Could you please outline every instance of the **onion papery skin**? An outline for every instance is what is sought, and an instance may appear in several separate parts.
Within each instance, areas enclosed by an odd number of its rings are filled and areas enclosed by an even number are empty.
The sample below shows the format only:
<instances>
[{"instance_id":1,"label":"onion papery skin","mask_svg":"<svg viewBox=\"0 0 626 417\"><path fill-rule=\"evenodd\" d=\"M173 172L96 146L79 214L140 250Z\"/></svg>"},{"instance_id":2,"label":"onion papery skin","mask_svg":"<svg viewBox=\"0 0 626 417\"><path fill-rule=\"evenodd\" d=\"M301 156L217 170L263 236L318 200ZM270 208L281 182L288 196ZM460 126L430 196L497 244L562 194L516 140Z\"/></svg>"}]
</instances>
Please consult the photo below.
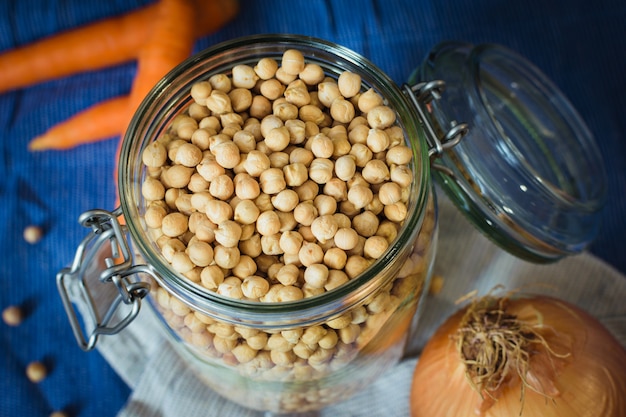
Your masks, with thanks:
<instances>
[{"instance_id":1,"label":"onion papery skin","mask_svg":"<svg viewBox=\"0 0 626 417\"><path fill-rule=\"evenodd\" d=\"M466 368L460 357L452 336L457 330L468 307L459 310L451 316L439 327L423 349L414 372L410 398L410 408L412 417L568 417L626 417L626 350L597 319L573 304L547 296L527 296L509 300L505 311L528 324L537 326L548 345L561 355L566 346L570 355L564 360L556 358L554 367L547 370L545 353L542 359L531 356L529 372L544 378L546 396L526 387L522 401L520 379L513 379L511 384L503 387L498 398L490 407L481 412L481 397L470 384L466 376ZM545 381L546 375L550 376L551 381Z\"/></svg>"}]
</instances>

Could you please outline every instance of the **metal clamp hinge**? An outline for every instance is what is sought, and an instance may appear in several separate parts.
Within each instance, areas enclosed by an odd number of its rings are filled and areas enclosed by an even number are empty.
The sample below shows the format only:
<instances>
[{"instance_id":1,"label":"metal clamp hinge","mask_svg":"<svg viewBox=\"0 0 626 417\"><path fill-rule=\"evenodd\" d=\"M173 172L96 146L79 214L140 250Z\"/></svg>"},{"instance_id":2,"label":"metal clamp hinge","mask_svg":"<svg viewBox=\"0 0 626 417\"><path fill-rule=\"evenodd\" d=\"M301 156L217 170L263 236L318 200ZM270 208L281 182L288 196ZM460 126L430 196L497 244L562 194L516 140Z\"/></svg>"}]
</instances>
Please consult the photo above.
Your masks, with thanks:
<instances>
[{"instance_id":1,"label":"metal clamp hinge","mask_svg":"<svg viewBox=\"0 0 626 417\"><path fill-rule=\"evenodd\" d=\"M429 147L428 154L431 161L431 167L446 172L450 169L433 162L436 159L442 156L446 150L450 149L457 145L468 132L469 128L467 123L459 123L454 120L447 123L449 127L443 126L435 121L432 116L432 101L440 99L442 94L445 89L445 82L441 80L436 80L432 81L420 83L411 86L406 83L403 87L405 92L414 105L417 110L425 131L427 143Z\"/></svg>"},{"instance_id":2,"label":"metal clamp hinge","mask_svg":"<svg viewBox=\"0 0 626 417\"><path fill-rule=\"evenodd\" d=\"M125 231L117 218L122 214L119 208L111 212L100 210L90 210L80 216L79 223L92 230L78 246L72 265L59 271L57 275L57 286L75 337L81 349L87 351L93 349L100 335L109 335L118 333L132 322L139 312L142 300L149 292L149 284L138 279L137 274L144 273L154 276L151 268L146 265L132 265L132 258ZM113 284L116 289L108 307L104 306L106 312L100 317L97 303L89 289L87 281L95 275L101 283ZM127 306L125 316L119 317L123 305ZM83 331L83 326L92 330ZM85 322L81 325L80 316ZM104 265L97 264L103 261Z\"/></svg>"}]
</instances>

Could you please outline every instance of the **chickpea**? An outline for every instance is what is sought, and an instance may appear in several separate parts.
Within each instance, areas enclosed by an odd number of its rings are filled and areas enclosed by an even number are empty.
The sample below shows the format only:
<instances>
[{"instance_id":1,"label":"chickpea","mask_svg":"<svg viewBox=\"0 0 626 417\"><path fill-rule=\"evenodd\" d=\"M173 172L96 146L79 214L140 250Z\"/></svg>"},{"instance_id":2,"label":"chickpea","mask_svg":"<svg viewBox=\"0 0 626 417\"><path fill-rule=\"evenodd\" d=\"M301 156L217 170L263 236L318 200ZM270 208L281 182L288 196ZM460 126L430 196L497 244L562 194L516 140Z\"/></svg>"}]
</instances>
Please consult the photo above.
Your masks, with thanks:
<instances>
[{"instance_id":1,"label":"chickpea","mask_svg":"<svg viewBox=\"0 0 626 417\"><path fill-rule=\"evenodd\" d=\"M241 237L242 229L240 225L236 222L232 220L227 220L218 224L217 230L215 230L215 238L216 242L225 247L233 248L237 246Z\"/></svg>"},{"instance_id":2,"label":"chickpea","mask_svg":"<svg viewBox=\"0 0 626 417\"><path fill-rule=\"evenodd\" d=\"M367 121L371 128L385 129L391 126L396 120L396 114L392 109L387 106L382 105L372 108L367 114Z\"/></svg>"},{"instance_id":3,"label":"chickpea","mask_svg":"<svg viewBox=\"0 0 626 417\"><path fill-rule=\"evenodd\" d=\"M324 82L317 85L318 91L318 97L321 103L328 108L330 108L334 100L342 96L338 86L336 82L332 81Z\"/></svg>"},{"instance_id":4,"label":"chickpea","mask_svg":"<svg viewBox=\"0 0 626 417\"><path fill-rule=\"evenodd\" d=\"M314 219L311 224L311 231L316 238L319 242L324 243L329 240L333 239L338 229L334 216L326 214L328 215L322 215Z\"/></svg>"},{"instance_id":5,"label":"chickpea","mask_svg":"<svg viewBox=\"0 0 626 417\"><path fill-rule=\"evenodd\" d=\"M254 233L251 237L239 243L239 248L241 253L254 258L260 256L262 253L261 241L261 237L259 233Z\"/></svg>"},{"instance_id":6,"label":"chickpea","mask_svg":"<svg viewBox=\"0 0 626 417\"><path fill-rule=\"evenodd\" d=\"M291 187L296 187L302 185L308 178L308 170L306 166L302 163L297 162L295 163L291 163L283 167L283 172L286 184Z\"/></svg>"},{"instance_id":7,"label":"chickpea","mask_svg":"<svg viewBox=\"0 0 626 417\"><path fill-rule=\"evenodd\" d=\"M324 287L326 291L330 291L344 284L350 280L346 273L341 270L335 269L330 269L328 278ZM344 264L345 267L345 261ZM343 270L343 265L342 268ZM354 313L353 316L354 318Z\"/></svg>"},{"instance_id":8,"label":"chickpea","mask_svg":"<svg viewBox=\"0 0 626 417\"><path fill-rule=\"evenodd\" d=\"M167 236L172 237L176 237L181 235L188 230L188 217L181 213L174 212L166 215L162 220L162 232Z\"/></svg>"},{"instance_id":9,"label":"chickpea","mask_svg":"<svg viewBox=\"0 0 626 417\"><path fill-rule=\"evenodd\" d=\"M397 184L402 188L408 188L413 180L413 176L411 170L405 165L400 165L396 166L391 167L389 176L392 181Z\"/></svg>"},{"instance_id":10,"label":"chickpea","mask_svg":"<svg viewBox=\"0 0 626 417\"><path fill-rule=\"evenodd\" d=\"M207 190L200 192L196 192L191 195L191 204L194 210L204 213L206 205L209 201L214 199Z\"/></svg>"},{"instance_id":11,"label":"chickpea","mask_svg":"<svg viewBox=\"0 0 626 417\"><path fill-rule=\"evenodd\" d=\"M317 211L320 216L327 215L331 215L335 213L337 209L337 204L336 200L332 197L328 195L323 194L319 194L314 198L313 203Z\"/></svg>"},{"instance_id":12,"label":"chickpea","mask_svg":"<svg viewBox=\"0 0 626 417\"><path fill-rule=\"evenodd\" d=\"M44 364L40 362L36 361L28 364L26 371L26 376L31 382L38 383L42 381L46 378L48 372Z\"/></svg>"},{"instance_id":13,"label":"chickpea","mask_svg":"<svg viewBox=\"0 0 626 417\"><path fill-rule=\"evenodd\" d=\"M297 120L298 115L299 111L297 106L293 104L286 101L279 101L280 99L274 101L272 108L273 110L273 114L280 118L283 121L293 120Z\"/></svg>"},{"instance_id":14,"label":"chickpea","mask_svg":"<svg viewBox=\"0 0 626 417\"><path fill-rule=\"evenodd\" d=\"M299 202L298 195L294 190L290 189L284 189L277 194L271 197L272 205L278 210L282 212L289 212L293 211Z\"/></svg>"},{"instance_id":15,"label":"chickpea","mask_svg":"<svg viewBox=\"0 0 626 417\"><path fill-rule=\"evenodd\" d=\"M360 91L361 87L361 77L357 74L353 73L349 71L345 71L340 74L338 81L338 86L341 93L345 98L355 97Z\"/></svg>"},{"instance_id":16,"label":"chickpea","mask_svg":"<svg viewBox=\"0 0 626 417\"><path fill-rule=\"evenodd\" d=\"M247 225L255 223L260 214L260 210L253 201L249 200L242 200L236 207L234 210L234 220L241 224Z\"/></svg>"},{"instance_id":17,"label":"chickpea","mask_svg":"<svg viewBox=\"0 0 626 417\"><path fill-rule=\"evenodd\" d=\"M325 115L321 109L311 104L307 104L299 108L299 117L302 121L307 122L312 122L316 125L320 126L324 123L326 119Z\"/></svg>"},{"instance_id":18,"label":"chickpea","mask_svg":"<svg viewBox=\"0 0 626 417\"><path fill-rule=\"evenodd\" d=\"M366 163L361 172L363 177L368 183L373 184L379 184L389 179L390 175L389 167L385 163L384 161L373 159Z\"/></svg>"},{"instance_id":19,"label":"chickpea","mask_svg":"<svg viewBox=\"0 0 626 417\"><path fill-rule=\"evenodd\" d=\"M191 176L194 172L193 168L182 166L184 165L174 165L163 171L161 175L161 181L166 188L176 188L180 189L186 187L190 180Z\"/></svg>"},{"instance_id":20,"label":"chickpea","mask_svg":"<svg viewBox=\"0 0 626 417\"><path fill-rule=\"evenodd\" d=\"M309 146L312 153L316 158L330 158L333 154L334 149L332 141L329 137L322 133L313 136L307 141L307 146Z\"/></svg>"},{"instance_id":21,"label":"chickpea","mask_svg":"<svg viewBox=\"0 0 626 417\"><path fill-rule=\"evenodd\" d=\"M253 150L248 153L244 165L246 172L253 177L259 177L263 172L267 171L270 167L270 161L269 157L265 154L257 150Z\"/></svg>"},{"instance_id":22,"label":"chickpea","mask_svg":"<svg viewBox=\"0 0 626 417\"><path fill-rule=\"evenodd\" d=\"M201 81L193 84L191 88L190 94L191 96L197 104L204 105L206 104L206 98L208 98L212 91L212 85L207 81Z\"/></svg>"},{"instance_id":23,"label":"chickpea","mask_svg":"<svg viewBox=\"0 0 626 417\"><path fill-rule=\"evenodd\" d=\"M217 176L225 174L225 169L215 160L213 156L207 158L205 155L205 159L200 164L196 166L196 170L206 181L210 182L214 180Z\"/></svg>"},{"instance_id":24,"label":"chickpea","mask_svg":"<svg viewBox=\"0 0 626 417\"><path fill-rule=\"evenodd\" d=\"M318 212L315 206L312 201L308 200L300 203L293 209L294 215L294 219L299 223L305 226L310 226L314 220L318 217Z\"/></svg>"},{"instance_id":25,"label":"chickpea","mask_svg":"<svg viewBox=\"0 0 626 417\"><path fill-rule=\"evenodd\" d=\"M357 245L358 241L358 234L356 230L349 228L342 227L338 229L334 236L334 242L337 248L345 250L351 250Z\"/></svg>"},{"instance_id":26,"label":"chickpea","mask_svg":"<svg viewBox=\"0 0 626 417\"><path fill-rule=\"evenodd\" d=\"M353 104L349 101L343 98L339 97L332 102L330 109L330 113L333 119L341 123L349 123L355 116L355 109Z\"/></svg>"},{"instance_id":27,"label":"chickpea","mask_svg":"<svg viewBox=\"0 0 626 417\"><path fill-rule=\"evenodd\" d=\"M389 244L386 238L382 236L372 236L366 239L364 247L364 255L369 258L376 259L380 258L388 248Z\"/></svg>"},{"instance_id":28,"label":"chickpea","mask_svg":"<svg viewBox=\"0 0 626 417\"><path fill-rule=\"evenodd\" d=\"M273 78L278 68L278 63L274 59L270 58L261 58L254 67L254 70L258 77L263 80L267 80Z\"/></svg>"},{"instance_id":29,"label":"chickpea","mask_svg":"<svg viewBox=\"0 0 626 417\"><path fill-rule=\"evenodd\" d=\"M247 111L250 107L252 103L252 93L249 89L243 88L236 88L227 93L231 101L231 106L234 112L241 113Z\"/></svg>"},{"instance_id":30,"label":"chickpea","mask_svg":"<svg viewBox=\"0 0 626 417\"><path fill-rule=\"evenodd\" d=\"M365 144L357 143L353 144L353 145L349 155L353 156L355 163L357 167L364 168L367 164L367 163L371 161L373 157L372 151Z\"/></svg>"},{"instance_id":31,"label":"chickpea","mask_svg":"<svg viewBox=\"0 0 626 417\"><path fill-rule=\"evenodd\" d=\"M233 215L233 209L227 202L218 200L211 200L207 202L205 210L206 215L213 223L218 224L223 221L230 220Z\"/></svg>"},{"instance_id":32,"label":"chickpea","mask_svg":"<svg viewBox=\"0 0 626 417\"><path fill-rule=\"evenodd\" d=\"M177 136L182 139L189 140L194 131L198 128L198 124L196 120L189 116L185 115L177 115L172 124L172 129L175 130Z\"/></svg>"},{"instance_id":33,"label":"chickpea","mask_svg":"<svg viewBox=\"0 0 626 417\"><path fill-rule=\"evenodd\" d=\"M265 235L261 236L261 247L263 254L268 255L281 255L283 252L279 245L280 233L278 233L271 235Z\"/></svg>"},{"instance_id":34,"label":"chickpea","mask_svg":"<svg viewBox=\"0 0 626 417\"><path fill-rule=\"evenodd\" d=\"M318 184L326 184L332 178L334 169L334 165L332 161L328 159L324 158L315 158L311 163L309 170L309 178Z\"/></svg>"},{"instance_id":35,"label":"chickpea","mask_svg":"<svg viewBox=\"0 0 626 417\"><path fill-rule=\"evenodd\" d=\"M170 262L174 270L182 274L190 271L194 268L194 264L186 253L181 251L174 253Z\"/></svg>"},{"instance_id":36,"label":"chickpea","mask_svg":"<svg viewBox=\"0 0 626 417\"><path fill-rule=\"evenodd\" d=\"M310 179L305 181L302 185L298 186L294 189L298 194L300 201L313 200L319 192L319 185L315 182Z\"/></svg>"},{"instance_id":37,"label":"chickpea","mask_svg":"<svg viewBox=\"0 0 626 417\"><path fill-rule=\"evenodd\" d=\"M236 299L242 299L244 296L242 289L242 280L233 276L231 276L224 279L222 283L218 285L216 292L221 295L231 298ZM214 342L217 349L218 347L217 338L223 339L226 343L236 343L236 339L222 338L216 335ZM221 353L226 353L232 350L233 346L229 346L227 351ZM233 342L226 342L231 341Z\"/></svg>"},{"instance_id":38,"label":"chickpea","mask_svg":"<svg viewBox=\"0 0 626 417\"><path fill-rule=\"evenodd\" d=\"M219 266L215 265L210 265L202 269L201 275L201 282L204 287L208 289L215 290L217 289L219 285L223 282L225 278L222 270Z\"/></svg>"},{"instance_id":39,"label":"chickpea","mask_svg":"<svg viewBox=\"0 0 626 417\"><path fill-rule=\"evenodd\" d=\"M310 103L311 99L309 94L307 85L302 80L298 79L290 83L287 87L284 92L284 96L287 102L291 103L298 107L301 107Z\"/></svg>"},{"instance_id":40,"label":"chickpea","mask_svg":"<svg viewBox=\"0 0 626 417\"><path fill-rule=\"evenodd\" d=\"M288 129L284 126L280 126L269 131L265 139L265 143L270 150L277 152L284 150L288 146L290 142L290 134Z\"/></svg>"},{"instance_id":41,"label":"chickpea","mask_svg":"<svg viewBox=\"0 0 626 417\"><path fill-rule=\"evenodd\" d=\"M161 181L147 176L142 185L141 191L142 195L146 200L151 201L162 200L165 196L165 188Z\"/></svg>"},{"instance_id":42,"label":"chickpea","mask_svg":"<svg viewBox=\"0 0 626 417\"><path fill-rule=\"evenodd\" d=\"M295 231L287 231L282 233L279 241L280 246L284 253L291 254L297 254L301 247L304 239L300 233Z\"/></svg>"},{"instance_id":43,"label":"chickpea","mask_svg":"<svg viewBox=\"0 0 626 417\"><path fill-rule=\"evenodd\" d=\"M390 140L386 132L384 130L373 128L369 130L366 140L367 146L371 149L373 153L378 153L386 151L390 144Z\"/></svg>"},{"instance_id":44,"label":"chickpea","mask_svg":"<svg viewBox=\"0 0 626 417\"><path fill-rule=\"evenodd\" d=\"M285 85L278 80L274 78L261 82L260 85L259 90L263 97L267 98L267 99L272 101L277 99L282 96L285 90Z\"/></svg>"},{"instance_id":45,"label":"chickpea","mask_svg":"<svg viewBox=\"0 0 626 417\"><path fill-rule=\"evenodd\" d=\"M262 95L256 95L252 97L252 102L249 109L250 116L256 118L261 119L271 114L272 110L272 106L270 100Z\"/></svg>"},{"instance_id":46,"label":"chickpea","mask_svg":"<svg viewBox=\"0 0 626 417\"><path fill-rule=\"evenodd\" d=\"M244 296L250 299L256 300L264 296L269 290L269 282L265 279L259 276L253 275L244 279L240 286Z\"/></svg>"},{"instance_id":47,"label":"chickpea","mask_svg":"<svg viewBox=\"0 0 626 417\"><path fill-rule=\"evenodd\" d=\"M266 236L273 235L279 232L281 227L280 220L277 214L273 211L263 211L258 217L256 223L257 230L262 236Z\"/></svg>"},{"instance_id":48,"label":"chickpea","mask_svg":"<svg viewBox=\"0 0 626 417\"><path fill-rule=\"evenodd\" d=\"M165 163L167 159L167 152L165 146L157 141L155 141L148 145L142 152L142 162L148 167L162 167Z\"/></svg>"},{"instance_id":49,"label":"chickpea","mask_svg":"<svg viewBox=\"0 0 626 417\"><path fill-rule=\"evenodd\" d=\"M352 155L343 155L338 158L335 162L335 175L340 179L344 181L348 181L353 177L356 172L356 158Z\"/></svg>"},{"instance_id":50,"label":"chickpea","mask_svg":"<svg viewBox=\"0 0 626 417\"><path fill-rule=\"evenodd\" d=\"M283 265L276 274L275 279L279 281L282 285L288 286L296 284L298 280L300 274L300 270L298 266L293 264L289 264L287 265Z\"/></svg>"},{"instance_id":51,"label":"chickpea","mask_svg":"<svg viewBox=\"0 0 626 417\"><path fill-rule=\"evenodd\" d=\"M21 308L17 306L10 306L5 308L2 312L2 318L5 324L12 326L17 326L21 324L24 318L24 314Z\"/></svg>"},{"instance_id":52,"label":"chickpea","mask_svg":"<svg viewBox=\"0 0 626 417\"><path fill-rule=\"evenodd\" d=\"M239 163L241 158L239 149L237 145L231 141L220 143L214 146L211 151L215 156L216 162L222 167L227 169L236 167Z\"/></svg>"},{"instance_id":53,"label":"chickpea","mask_svg":"<svg viewBox=\"0 0 626 417\"><path fill-rule=\"evenodd\" d=\"M282 58L281 63L281 67L285 73L296 76L303 71L305 66L303 54L299 51L294 49L289 49L284 52Z\"/></svg>"},{"instance_id":54,"label":"chickpea","mask_svg":"<svg viewBox=\"0 0 626 417\"><path fill-rule=\"evenodd\" d=\"M247 343L243 342L234 347L231 352L235 357L238 362L242 364L248 363L253 360L256 356L258 351L249 346Z\"/></svg>"},{"instance_id":55,"label":"chickpea","mask_svg":"<svg viewBox=\"0 0 626 417\"><path fill-rule=\"evenodd\" d=\"M365 186L361 185L357 185L352 187L348 191L348 201L352 203L356 209L360 209L365 207L372 201L373 197L373 193L370 187Z\"/></svg>"},{"instance_id":56,"label":"chickpea","mask_svg":"<svg viewBox=\"0 0 626 417\"><path fill-rule=\"evenodd\" d=\"M412 153L411 148L405 145L399 144L389 148L386 154L386 161L388 165L404 165L409 164L412 158Z\"/></svg>"},{"instance_id":57,"label":"chickpea","mask_svg":"<svg viewBox=\"0 0 626 417\"><path fill-rule=\"evenodd\" d=\"M406 217L408 213L408 210L405 204L401 202L396 202L385 206L384 211L385 216L390 220L397 222L402 222Z\"/></svg>"},{"instance_id":58,"label":"chickpea","mask_svg":"<svg viewBox=\"0 0 626 417\"><path fill-rule=\"evenodd\" d=\"M285 126L289 130L290 136L290 144L298 144L303 143L306 137L305 132L305 124L302 120L296 119L290 119L285 121ZM299 147L295 149L300 149Z\"/></svg>"},{"instance_id":59,"label":"chickpea","mask_svg":"<svg viewBox=\"0 0 626 417\"><path fill-rule=\"evenodd\" d=\"M233 112L231 100L227 93L219 90L213 90L208 98L207 96L205 103L208 109L214 114L218 115Z\"/></svg>"},{"instance_id":60,"label":"chickpea","mask_svg":"<svg viewBox=\"0 0 626 417\"><path fill-rule=\"evenodd\" d=\"M235 195L239 198L243 200L251 200L255 199L259 196L261 192L260 185L253 177L246 173L241 173L236 175L233 181Z\"/></svg>"},{"instance_id":61,"label":"chickpea","mask_svg":"<svg viewBox=\"0 0 626 417\"><path fill-rule=\"evenodd\" d=\"M324 186L323 191L324 194L330 196L336 200L336 202L341 202L347 200L347 187L346 182L338 178L332 178L328 180Z\"/></svg>"},{"instance_id":62,"label":"chickpea","mask_svg":"<svg viewBox=\"0 0 626 417\"><path fill-rule=\"evenodd\" d=\"M271 203L271 197L270 195L265 193L261 193L254 201L257 206L261 212L266 211L271 211L274 209L272 204Z\"/></svg>"},{"instance_id":63,"label":"chickpea","mask_svg":"<svg viewBox=\"0 0 626 417\"><path fill-rule=\"evenodd\" d=\"M216 245L214 248L214 260L217 265L222 268L227 269L231 269L238 264L241 255L239 249L236 247L225 247L221 245Z\"/></svg>"},{"instance_id":64,"label":"chickpea","mask_svg":"<svg viewBox=\"0 0 626 417\"><path fill-rule=\"evenodd\" d=\"M397 184L393 182L386 182L381 185L378 191L378 195L380 202L384 205L388 205L393 204L401 200L402 196L402 191L401 187Z\"/></svg>"},{"instance_id":65,"label":"chickpea","mask_svg":"<svg viewBox=\"0 0 626 417\"><path fill-rule=\"evenodd\" d=\"M383 100L381 96L371 88L370 88L359 96L357 105L360 111L364 113L367 113L376 107L383 105Z\"/></svg>"},{"instance_id":66,"label":"chickpea","mask_svg":"<svg viewBox=\"0 0 626 417\"><path fill-rule=\"evenodd\" d=\"M300 261L303 266L307 267L314 264L323 262L324 253L322 249L318 244L311 242L306 241L302 243L301 247L298 253Z\"/></svg>"},{"instance_id":67,"label":"chickpea","mask_svg":"<svg viewBox=\"0 0 626 417\"><path fill-rule=\"evenodd\" d=\"M276 152L272 152L269 156L270 160L270 166L273 168L277 168L282 169L289 164L289 156L287 152L279 151L274 151Z\"/></svg>"},{"instance_id":68,"label":"chickpea","mask_svg":"<svg viewBox=\"0 0 626 417\"><path fill-rule=\"evenodd\" d=\"M203 192L208 190L210 183L204 179L201 175L196 172L190 178L187 188L192 192L191 197L197 193Z\"/></svg>"},{"instance_id":69,"label":"chickpea","mask_svg":"<svg viewBox=\"0 0 626 417\"><path fill-rule=\"evenodd\" d=\"M196 240L196 241L188 245L185 251L189 257L190 260L196 265L202 267L208 266L213 260L213 249L211 245L204 241Z\"/></svg>"},{"instance_id":70,"label":"chickpea","mask_svg":"<svg viewBox=\"0 0 626 417\"><path fill-rule=\"evenodd\" d=\"M307 63L302 70L298 75L301 80L305 83L310 86L314 86L322 82L325 76L323 69L317 64L311 63Z\"/></svg>"},{"instance_id":71,"label":"chickpea","mask_svg":"<svg viewBox=\"0 0 626 417\"><path fill-rule=\"evenodd\" d=\"M184 143L178 147L176 153L174 162L177 164L183 165L187 167L194 167L201 162L203 157L202 150L193 144L191 143Z\"/></svg>"},{"instance_id":72,"label":"chickpea","mask_svg":"<svg viewBox=\"0 0 626 417\"><path fill-rule=\"evenodd\" d=\"M344 271L350 279L353 279L359 275L367 269L370 265L369 261L365 258L357 255L353 255L348 257Z\"/></svg>"},{"instance_id":73,"label":"chickpea","mask_svg":"<svg viewBox=\"0 0 626 417\"><path fill-rule=\"evenodd\" d=\"M214 198L225 201L229 199L234 193L234 187L233 180L229 176L224 174L217 177L211 182L209 188L209 192Z\"/></svg>"},{"instance_id":74,"label":"chickpea","mask_svg":"<svg viewBox=\"0 0 626 417\"><path fill-rule=\"evenodd\" d=\"M304 279L306 283L314 288L323 288L327 280L329 273L328 267L322 263L310 264L312 265L307 266L304 272Z\"/></svg>"},{"instance_id":75,"label":"chickpea","mask_svg":"<svg viewBox=\"0 0 626 417\"><path fill-rule=\"evenodd\" d=\"M274 129L281 127L285 125L283 121L277 116L273 115L265 116L261 122L261 135L265 138Z\"/></svg>"},{"instance_id":76,"label":"chickpea","mask_svg":"<svg viewBox=\"0 0 626 417\"><path fill-rule=\"evenodd\" d=\"M263 192L267 194L276 194L285 189L287 185L285 180L284 175L282 170L277 168L269 168L262 172L259 177L259 183Z\"/></svg>"},{"instance_id":77,"label":"chickpea","mask_svg":"<svg viewBox=\"0 0 626 417\"><path fill-rule=\"evenodd\" d=\"M259 77L254 70L254 68L247 65L240 64L236 65L232 68L232 82L233 86L240 88L251 89L255 86L257 81Z\"/></svg>"},{"instance_id":78,"label":"chickpea","mask_svg":"<svg viewBox=\"0 0 626 417\"><path fill-rule=\"evenodd\" d=\"M151 205L146 211L144 215L144 219L148 227L155 229L157 229L161 227L163 219L166 216L167 212L165 208L159 205Z\"/></svg>"},{"instance_id":79,"label":"chickpea","mask_svg":"<svg viewBox=\"0 0 626 417\"><path fill-rule=\"evenodd\" d=\"M359 235L367 238L374 235L378 229L379 221L378 217L370 211L363 211L363 212L354 217L352 223L353 227Z\"/></svg>"}]
</instances>

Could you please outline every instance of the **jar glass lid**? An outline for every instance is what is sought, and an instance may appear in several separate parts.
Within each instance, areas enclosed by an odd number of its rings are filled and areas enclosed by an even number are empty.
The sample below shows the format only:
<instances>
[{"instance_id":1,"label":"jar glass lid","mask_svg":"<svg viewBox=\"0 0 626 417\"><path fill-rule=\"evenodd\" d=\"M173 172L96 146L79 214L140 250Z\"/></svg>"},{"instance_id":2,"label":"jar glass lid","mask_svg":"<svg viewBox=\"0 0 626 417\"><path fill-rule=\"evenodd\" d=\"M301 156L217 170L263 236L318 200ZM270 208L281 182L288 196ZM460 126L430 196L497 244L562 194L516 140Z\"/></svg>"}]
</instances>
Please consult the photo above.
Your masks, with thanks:
<instances>
[{"instance_id":1,"label":"jar glass lid","mask_svg":"<svg viewBox=\"0 0 626 417\"><path fill-rule=\"evenodd\" d=\"M489 44L476 46L464 43L448 42L436 46L412 76L409 84L436 79L445 80L446 86L445 95L430 104L429 111L436 125L446 132L456 121L468 123L469 131L457 145L442 152L433 164L433 175L456 204L480 230L511 253L533 262L549 262L584 250L595 236L599 227L599 217L606 193L606 176L601 156L590 131L567 99L539 69L516 53L501 46Z\"/></svg>"}]
</instances>

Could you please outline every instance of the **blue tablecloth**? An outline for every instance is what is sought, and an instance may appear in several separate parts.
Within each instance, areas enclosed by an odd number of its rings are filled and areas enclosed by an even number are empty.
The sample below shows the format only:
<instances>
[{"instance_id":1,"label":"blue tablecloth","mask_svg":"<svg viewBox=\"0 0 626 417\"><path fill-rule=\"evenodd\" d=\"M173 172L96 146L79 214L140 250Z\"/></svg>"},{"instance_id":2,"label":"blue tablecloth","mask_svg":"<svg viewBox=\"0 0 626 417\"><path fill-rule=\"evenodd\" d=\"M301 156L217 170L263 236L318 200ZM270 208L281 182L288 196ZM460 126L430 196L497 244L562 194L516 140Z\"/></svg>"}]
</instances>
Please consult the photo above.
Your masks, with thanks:
<instances>
[{"instance_id":1,"label":"blue tablecloth","mask_svg":"<svg viewBox=\"0 0 626 417\"><path fill-rule=\"evenodd\" d=\"M76 346L55 286L55 272L68 265L86 230L76 222L80 213L91 208L112 209L115 198L113 171L117 138L65 151L29 152L27 142L55 123L96 102L128 91L135 71L134 62L98 71L80 74L0 95L1 160L0 165L0 254L0 308L19 304L27 314L22 326L14 328L1 323L0 358L0 416L47 416L54 410L65 410L71 416L114 416L131 392L98 352L84 353ZM594 2L576 0L540 1L386 1L291 1L241 1L241 10L236 20L215 34L197 41L198 50L223 40L255 33L286 32L317 36L342 44L370 58L397 83L402 83L436 43L445 39L500 43L520 52L536 64L565 92L597 138L608 172L609 192L601 232L589 251L626 274L626 261L622 241L626 231L626 79L623 72L626 67L626 2L615 0ZM100 18L125 12L149 2L142 0L92 1L78 0L7 0L0 2L0 52ZM33 360L44 361L50 375L39 384L30 383L24 375L24 367ZM34 224L44 228L43 240L34 245L26 243L21 235L25 227Z\"/></svg>"}]
</instances>

